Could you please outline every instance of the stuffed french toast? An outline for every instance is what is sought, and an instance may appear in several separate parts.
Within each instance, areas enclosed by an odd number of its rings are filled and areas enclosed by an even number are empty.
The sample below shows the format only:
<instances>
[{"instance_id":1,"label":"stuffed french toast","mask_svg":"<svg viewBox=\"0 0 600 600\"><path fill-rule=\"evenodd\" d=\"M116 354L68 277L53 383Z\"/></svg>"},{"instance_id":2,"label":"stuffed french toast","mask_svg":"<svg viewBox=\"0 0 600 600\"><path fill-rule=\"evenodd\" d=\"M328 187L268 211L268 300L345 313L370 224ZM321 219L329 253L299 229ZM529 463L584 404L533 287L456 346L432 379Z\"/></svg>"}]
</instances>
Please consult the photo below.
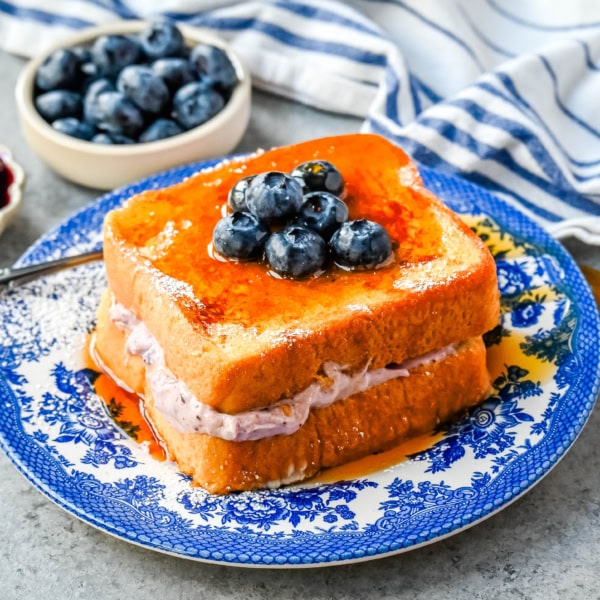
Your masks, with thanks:
<instances>
[{"instance_id":1,"label":"stuffed french toast","mask_svg":"<svg viewBox=\"0 0 600 600\"><path fill-rule=\"evenodd\" d=\"M423 186L415 166L401 149L378 136L358 134L315 140L222 163L169 188L142 192L106 216L104 232L104 253L108 284L99 307L93 354L101 367L124 387L139 393L148 419L181 471L210 492L221 493L277 486L308 478L321 470L387 449L406 439L428 432L484 399L491 391L482 334L498 325L499 297L494 261L485 246L461 220Z\"/></svg>"}]
</instances>

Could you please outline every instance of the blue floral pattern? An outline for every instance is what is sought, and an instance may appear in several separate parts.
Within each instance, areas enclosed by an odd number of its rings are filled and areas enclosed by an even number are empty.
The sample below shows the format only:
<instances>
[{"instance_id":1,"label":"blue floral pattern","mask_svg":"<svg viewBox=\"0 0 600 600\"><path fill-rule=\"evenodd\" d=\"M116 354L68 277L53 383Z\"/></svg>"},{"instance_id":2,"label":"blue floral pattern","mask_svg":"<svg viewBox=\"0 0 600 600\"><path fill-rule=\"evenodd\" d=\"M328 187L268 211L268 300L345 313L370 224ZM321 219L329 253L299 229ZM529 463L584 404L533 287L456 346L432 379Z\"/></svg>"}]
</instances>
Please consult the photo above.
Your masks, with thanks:
<instances>
[{"instance_id":1,"label":"blue floral pattern","mask_svg":"<svg viewBox=\"0 0 600 600\"><path fill-rule=\"evenodd\" d=\"M514 308L511 315L511 323L513 327L524 328L537 324L538 321L544 310L543 298L538 298L535 300L525 300Z\"/></svg>"},{"instance_id":2,"label":"blue floral pattern","mask_svg":"<svg viewBox=\"0 0 600 600\"><path fill-rule=\"evenodd\" d=\"M405 523L419 514L435 508L447 508L452 505L470 501L477 497L480 489L484 488L490 481L490 475L475 472L469 485L461 487L453 487L443 481L436 483L429 481L417 482L396 478L386 488L388 492L388 499L381 504L383 515L368 529L373 532L392 527L402 527Z\"/></svg>"},{"instance_id":3,"label":"blue floral pattern","mask_svg":"<svg viewBox=\"0 0 600 600\"><path fill-rule=\"evenodd\" d=\"M230 564L268 565L329 564L402 551L457 531L489 515L532 486L564 454L583 426L598 393L598 316L592 296L578 269L563 249L523 215L472 185L423 169L424 182L461 214L489 247L496 260L502 299L502 322L484 337L494 364L493 392L487 401L440 430L431 447L410 457L401 465L357 479L329 484L306 483L285 488L218 497L193 487L171 462L157 462L119 427L92 390L96 373L84 367L81 351L93 326L99 295L106 282L101 264L86 265L0 293L0 445L31 482L70 512L108 532L150 548L192 558ZM148 188L172 184L192 174L200 164L169 171L103 197L40 240L20 261L22 265L98 246L104 215L131 195Z\"/></svg>"},{"instance_id":4,"label":"blue floral pattern","mask_svg":"<svg viewBox=\"0 0 600 600\"><path fill-rule=\"evenodd\" d=\"M375 482L363 480L356 481L342 482L334 486L322 486L305 489L263 491L226 496L214 496L197 489L187 489L179 495L178 500L188 512L199 515L204 520L208 520L208 514L213 520L216 516L222 525L233 525L241 531L254 530L268 531L283 524L290 524L296 532L305 523L317 524L322 531L351 530L356 528L356 515L349 506L356 500L359 491L378 486Z\"/></svg>"},{"instance_id":5,"label":"blue floral pattern","mask_svg":"<svg viewBox=\"0 0 600 600\"><path fill-rule=\"evenodd\" d=\"M98 373L85 368L75 371L68 370L63 363L57 363L51 373L55 383L56 391L43 393L37 414L48 425L48 431L57 431L51 439L56 444L82 445L85 449L85 453L81 459L82 464L87 464L98 467L112 463L117 470L135 467L138 463L132 457L132 450L124 443L126 436L108 419L100 403L96 401L92 385Z\"/></svg>"},{"instance_id":6,"label":"blue floral pattern","mask_svg":"<svg viewBox=\"0 0 600 600\"><path fill-rule=\"evenodd\" d=\"M464 457L469 449L476 460L492 457L490 472L498 472L498 465L506 465L505 456L506 451L512 456L516 441L516 433L522 423L531 423L535 419L519 404L518 400L541 395L543 392L540 383L527 378L529 372L515 365L506 367L505 372L493 382L495 393L487 400L472 410L463 418L453 423L448 427L442 440L433 444L431 448L413 456L414 460L429 462L426 472L435 473L448 470L452 464Z\"/></svg>"}]
</instances>

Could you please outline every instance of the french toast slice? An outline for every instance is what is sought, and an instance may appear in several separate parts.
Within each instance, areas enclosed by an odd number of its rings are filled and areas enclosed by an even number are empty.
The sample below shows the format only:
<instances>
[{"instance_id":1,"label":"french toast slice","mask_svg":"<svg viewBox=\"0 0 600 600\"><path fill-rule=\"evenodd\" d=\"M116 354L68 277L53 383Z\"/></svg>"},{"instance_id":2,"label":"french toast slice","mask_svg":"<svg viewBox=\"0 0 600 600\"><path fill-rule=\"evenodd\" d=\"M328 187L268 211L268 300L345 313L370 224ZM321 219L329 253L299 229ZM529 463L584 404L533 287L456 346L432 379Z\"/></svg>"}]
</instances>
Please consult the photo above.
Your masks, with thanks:
<instances>
[{"instance_id":1,"label":"french toast slice","mask_svg":"<svg viewBox=\"0 0 600 600\"><path fill-rule=\"evenodd\" d=\"M144 412L171 458L182 472L190 476L194 483L213 493L223 494L237 491L279 486L312 477L322 469L339 465L391 447L409 438L431 432L441 423L448 421L483 400L490 392L489 376L486 367L486 351L481 337L470 338L453 346L452 352L410 369L407 375L393 379L323 407L311 409L304 424L291 434L269 436L254 440L232 441L216 436L180 430L156 405L152 388L144 376L145 367L142 358L126 351L127 336L110 317L111 297L108 292L103 297L99 311L94 353L99 364L121 385L139 394L143 398Z\"/></svg>"},{"instance_id":2,"label":"french toast slice","mask_svg":"<svg viewBox=\"0 0 600 600\"><path fill-rule=\"evenodd\" d=\"M418 172L404 152L377 135L358 134L311 141L220 164L170 188L142 192L105 217L104 254L109 287L116 302L131 311L155 337L170 371L187 386L198 402L229 415L270 406L302 392L316 380L328 380L323 366L333 361L351 373L367 369L381 369L478 336L498 324L499 298L494 261L484 245L457 216L422 186ZM321 158L334 163L344 177L350 218L367 218L383 224L392 239L395 254L392 264L379 270L347 272L337 267L318 277L297 281L274 278L262 264L217 260L210 251L211 235L231 187L239 178L267 170L291 171L298 163ZM103 336L97 342L100 355L108 355ZM183 457L182 448L173 453Z\"/></svg>"}]
</instances>

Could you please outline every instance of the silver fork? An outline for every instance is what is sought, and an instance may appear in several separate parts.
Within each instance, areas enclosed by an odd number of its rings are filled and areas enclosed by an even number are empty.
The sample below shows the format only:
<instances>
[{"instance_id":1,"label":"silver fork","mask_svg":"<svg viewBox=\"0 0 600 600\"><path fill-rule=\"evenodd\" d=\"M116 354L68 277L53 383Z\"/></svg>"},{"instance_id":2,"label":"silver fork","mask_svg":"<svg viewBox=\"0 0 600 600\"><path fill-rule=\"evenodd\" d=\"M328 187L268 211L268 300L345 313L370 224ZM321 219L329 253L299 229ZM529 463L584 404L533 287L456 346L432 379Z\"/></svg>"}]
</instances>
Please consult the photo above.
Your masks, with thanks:
<instances>
[{"instance_id":1,"label":"silver fork","mask_svg":"<svg viewBox=\"0 0 600 600\"><path fill-rule=\"evenodd\" d=\"M0 285L5 284L12 285L18 281L31 278L60 270L66 268L72 267L92 261L101 260L103 256L102 250L97 250L79 254L73 256L69 256L29 266L14 268L11 267L0 269Z\"/></svg>"}]
</instances>

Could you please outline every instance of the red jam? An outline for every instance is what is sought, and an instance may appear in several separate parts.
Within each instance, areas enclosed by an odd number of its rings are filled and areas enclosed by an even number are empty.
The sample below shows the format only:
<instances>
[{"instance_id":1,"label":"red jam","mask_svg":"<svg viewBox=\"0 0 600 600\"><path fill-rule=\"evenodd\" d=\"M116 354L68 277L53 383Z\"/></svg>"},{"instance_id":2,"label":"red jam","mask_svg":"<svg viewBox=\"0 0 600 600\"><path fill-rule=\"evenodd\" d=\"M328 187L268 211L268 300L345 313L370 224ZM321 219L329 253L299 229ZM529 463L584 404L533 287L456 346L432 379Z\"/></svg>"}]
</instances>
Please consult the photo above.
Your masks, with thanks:
<instances>
[{"instance_id":1,"label":"red jam","mask_svg":"<svg viewBox=\"0 0 600 600\"><path fill-rule=\"evenodd\" d=\"M10 187L14 180L14 176L12 172L0 156L0 209L5 207L9 203L10 199L8 191Z\"/></svg>"}]
</instances>

